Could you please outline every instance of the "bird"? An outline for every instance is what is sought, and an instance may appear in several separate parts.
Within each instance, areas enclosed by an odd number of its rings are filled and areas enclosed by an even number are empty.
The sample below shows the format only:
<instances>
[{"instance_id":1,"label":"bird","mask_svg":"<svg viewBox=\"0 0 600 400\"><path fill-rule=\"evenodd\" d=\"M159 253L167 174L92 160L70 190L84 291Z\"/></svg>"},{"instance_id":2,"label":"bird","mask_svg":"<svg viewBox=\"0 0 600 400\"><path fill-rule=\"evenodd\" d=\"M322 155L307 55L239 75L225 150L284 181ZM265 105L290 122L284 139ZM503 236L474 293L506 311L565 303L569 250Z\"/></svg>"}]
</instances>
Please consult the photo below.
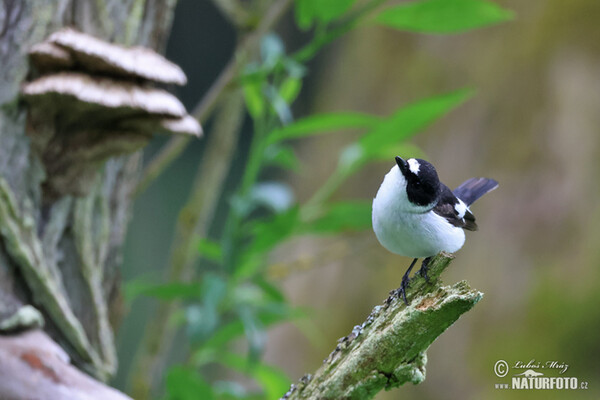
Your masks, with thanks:
<instances>
[{"instance_id":1,"label":"bird","mask_svg":"<svg viewBox=\"0 0 600 400\"><path fill-rule=\"evenodd\" d=\"M418 258L424 258L419 274L427 280L427 264L432 257L441 252L456 253L465 243L465 230L473 231L477 230L475 218L469 207L482 196L498 187L498 182L493 179L479 177L466 180L453 191L440 181L435 167L428 161L417 158L404 159L396 155L396 163L385 176L373 200L372 209L372 225L377 239L384 248L393 253L414 258L402 279L401 285L397 292L408 306L406 291L410 273Z\"/></svg>"}]
</instances>

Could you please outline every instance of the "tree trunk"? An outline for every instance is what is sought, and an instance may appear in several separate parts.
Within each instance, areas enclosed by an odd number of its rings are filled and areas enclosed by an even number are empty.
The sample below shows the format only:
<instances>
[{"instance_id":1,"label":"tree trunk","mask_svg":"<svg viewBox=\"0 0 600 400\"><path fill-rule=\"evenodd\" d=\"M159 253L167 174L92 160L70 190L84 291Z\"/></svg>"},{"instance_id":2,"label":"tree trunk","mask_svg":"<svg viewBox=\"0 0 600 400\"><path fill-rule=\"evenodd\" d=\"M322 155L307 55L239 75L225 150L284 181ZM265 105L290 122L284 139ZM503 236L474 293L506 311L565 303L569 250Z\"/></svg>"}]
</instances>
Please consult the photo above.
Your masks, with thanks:
<instances>
[{"instance_id":1,"label":"tree trunk","mask_svg":"<svg viewBox=\"0 0 600 400\"><path fill-rule=\"evenodd\" d=\"M85 193L50 193L44 188L50 177L32 134L32 116L20 96L21 85L32 75L27 54L31 47L62 27L69 26L107 41L128 45L141 45L162 51L170 27L175 0L41 0L1 0L0 5L0 157L0 334L0 398L122 399L127 397L75 370L73 365L100 380L106 380L117 370L113 331L120 315L119 276L120 253L125 234L131 202L130 193L137 179L139 155L112 157L105 163L93 164L94 175L76 176L72 180L87 180ZM46 117L41 111L36 119ZM78 113L74 107L69 113Z\"/></svg>"}]
</instances>

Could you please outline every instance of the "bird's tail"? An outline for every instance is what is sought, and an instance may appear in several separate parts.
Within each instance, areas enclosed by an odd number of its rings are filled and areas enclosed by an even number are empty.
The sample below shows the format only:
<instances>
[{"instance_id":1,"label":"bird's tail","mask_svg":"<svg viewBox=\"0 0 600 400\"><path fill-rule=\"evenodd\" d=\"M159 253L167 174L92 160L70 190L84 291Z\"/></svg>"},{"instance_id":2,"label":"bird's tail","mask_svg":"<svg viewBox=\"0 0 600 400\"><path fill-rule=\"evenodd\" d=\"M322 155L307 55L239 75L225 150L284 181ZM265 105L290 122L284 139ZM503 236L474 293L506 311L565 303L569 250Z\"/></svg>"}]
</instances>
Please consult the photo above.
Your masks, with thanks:
<instances>
[{"instance_id":1,"label":"bird's tail","mask_svg":"<svg viewBox=\"0 0 600 400\"><path fill-rule=\"evenodd\" d=\"M479 177L481 178L471 178L461 184L453 191L454 195L463 201L468 206L469 206L483 195L497 188L498 186L498 182L492 179Z\"/></svg>"}]
</instances>

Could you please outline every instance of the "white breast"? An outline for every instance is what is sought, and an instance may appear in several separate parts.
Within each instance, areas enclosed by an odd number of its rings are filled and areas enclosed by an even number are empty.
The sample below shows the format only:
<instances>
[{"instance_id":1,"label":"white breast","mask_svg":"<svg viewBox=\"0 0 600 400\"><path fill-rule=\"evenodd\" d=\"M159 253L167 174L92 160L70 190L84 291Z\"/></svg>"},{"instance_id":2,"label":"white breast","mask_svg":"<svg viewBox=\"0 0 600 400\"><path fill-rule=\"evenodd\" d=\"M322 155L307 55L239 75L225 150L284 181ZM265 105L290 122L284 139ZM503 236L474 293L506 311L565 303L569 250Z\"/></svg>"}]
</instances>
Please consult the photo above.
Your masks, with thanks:
<instances>
[{"instance_id":1,"label":"white breast","mask_svg":"<svg viewBox=\"0 0 600 400\"><path fill-rule=\"evenodd\" d=\"M391 252L409 257L422 258L435 255L441 251L454 253L464 245L465 235L463 229L453 226L440 216L431 211L431 206L416 206L409 202L406 193L406 182L397 167L393 167L386 176L373 202L372 222L374 231L380 243Z\"/></svg>"}]
</instances>

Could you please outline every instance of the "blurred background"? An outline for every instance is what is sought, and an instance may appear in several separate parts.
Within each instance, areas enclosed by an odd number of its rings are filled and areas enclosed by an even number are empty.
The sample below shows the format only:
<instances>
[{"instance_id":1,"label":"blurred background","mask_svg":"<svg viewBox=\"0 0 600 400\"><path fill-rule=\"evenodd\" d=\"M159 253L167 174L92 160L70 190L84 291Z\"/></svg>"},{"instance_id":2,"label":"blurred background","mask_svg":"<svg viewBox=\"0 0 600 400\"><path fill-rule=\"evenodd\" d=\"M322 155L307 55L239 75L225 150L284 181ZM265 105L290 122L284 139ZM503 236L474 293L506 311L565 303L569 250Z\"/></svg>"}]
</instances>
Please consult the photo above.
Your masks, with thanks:
<instances>
[{"instance_id":1,"label":"blurred background","mask_svg":"<svg viewBox=\"0 0 600 400\"><path fill-rule=\"evenodd\" d=\"M437 340L428 351L427 378L422 384L380 393L376 399L414 398L425 399L456 398L483 399L527 398L562 399L600 399L600 164L598 160L600 148L600 2L593 0L495 0L498 4L515 12L515 20L459 35L440 36L408 33L371 25L359 28L331 44L309 63L302 91L293 108L295 118L329 111L357 111L386 116L408 102L466 87L476 88L476 95L412 140L437 168L441 179L452 188L471 176L488 176L499 180L501 186L472 207L480 231L467 233L467 242L443 277L448 284L464 279L485 294L484 299ZM294 239L275 250L270 257L273 265L284 263L294 266L283 276L272 274L271 278L294 306L308 307L312 336L295 324L285 323L269 330L263 360L280 368L294 381L316 368L342 338L396 287L411 260L388 253L370 231L328 238L307 236ZM177 215L186 200L212 124L204 125L206 138L193 143L135 203L125 251L123 274L125 281L147 277L161 277L168 258ZM230 58L235 45L235 31L210 0L179 0L166 56L184 68L190 83L176 92L188 109L192 109ZM494 376L494 364L501 359L511 364L517 361L556 361L570 365L565 375L589 382L588 391L502 391L493 384L508 382ZM343 132L293 142L302 167L299 173L272 172L292 185L298 200L307 199L335 168L338 150L355 138ZM132 303L118 334L121 371L114 384L124 389L145 322L156 308L156 300L141 298ZM393 161L373 163L355 175L334 195L338 199L372 199ZM289 52L306 42L306 34L296 29L290 12L276 27ZM233 164L216 218L227 211L227 199L240 173ZM234 159L244 160L253 130L247 120ZM143 155L149 161L165 142L158 138Z\"/></svg>"}]
</instances>

